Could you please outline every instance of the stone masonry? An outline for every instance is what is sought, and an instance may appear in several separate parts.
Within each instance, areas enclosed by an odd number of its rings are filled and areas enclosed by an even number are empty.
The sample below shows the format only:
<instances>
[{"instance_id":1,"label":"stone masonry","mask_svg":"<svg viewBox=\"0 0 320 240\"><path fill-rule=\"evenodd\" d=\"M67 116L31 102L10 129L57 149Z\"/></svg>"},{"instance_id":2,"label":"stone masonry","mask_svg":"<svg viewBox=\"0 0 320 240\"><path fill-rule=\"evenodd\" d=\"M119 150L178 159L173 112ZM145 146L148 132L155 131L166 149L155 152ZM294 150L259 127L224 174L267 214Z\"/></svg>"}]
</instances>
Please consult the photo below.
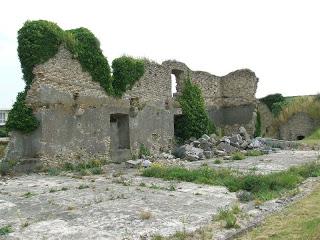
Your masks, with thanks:
<instances>
[{"instance_id":1,"label":"stone masonry","mask_svg":"<svg viewBox=\"0 0 320 240\"><path fill-rule=\"evenodd\" d=\"M131 90L127 91L122 98L115 98L107 95L98 83L93 81L89 73L82 70L80 63L74 59L69 51L61 46L57 54L46 62L36 66L33 70L35 77L27 96L26 102L33 110L40 123L40 127L30 134L22 134L18 132L12 132L5 159L25 159L32 158L41 159L43 163L56 164L65 161L78 161L90 158L101 158L116 161L120 161L130 158L132 154L137 155L142 144L149 148L152 154L171 149L174 136L174 116L182 112L174 103L176 98L172 97L171 80L171 74L175 75L177 82L177 95L181 90L183 80L189 75L192 81L201 88L209 115L217 126L225 130L225 134L237 131L240 125L246 127L251 135L254 131L256 100L255 95L258 79L253 72L247 69L236 71L222 77L218 77L205 72L191 70L183 63L175 61L166 61L161 64L149 61L145 61L145 73L136 83Z\"/></svg>"}]
</instances>

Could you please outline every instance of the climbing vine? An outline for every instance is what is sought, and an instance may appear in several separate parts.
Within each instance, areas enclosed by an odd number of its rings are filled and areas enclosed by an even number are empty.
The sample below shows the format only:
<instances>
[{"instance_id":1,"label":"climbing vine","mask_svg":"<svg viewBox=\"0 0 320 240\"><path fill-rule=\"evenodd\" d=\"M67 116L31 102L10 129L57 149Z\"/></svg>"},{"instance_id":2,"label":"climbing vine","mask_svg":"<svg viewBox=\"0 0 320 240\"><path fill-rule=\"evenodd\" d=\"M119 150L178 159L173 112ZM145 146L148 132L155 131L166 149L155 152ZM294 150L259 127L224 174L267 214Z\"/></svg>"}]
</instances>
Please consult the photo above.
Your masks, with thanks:
<instances>
[{"instance_id":1,"label":"climbing vine","mask_svg":"<svg viewBox=\"0 0 320 240\"><path fill-rule=\"evenodd\" d=\"M8 115L8 119L6 123L6 129L9 131L13 130L17 130L22 132L24 133L28 133L34 131L39 126L39 122L35 116L33 115L32 110L30 107L26 106L25 101L26 95L26 91L18 93L17 99Z\"/></svg>"},{"instance_id":2,"label":"climbing vine","mask_svg":"<svg viewBox=\"0 0 320 240\"><path fill-rule=\"evenodd\" d=\"M133 86L137 79L139 79L144 73L144 61L142 60L132 58L132 57L123 56L121 57L116 59L112 61L113 76L113 80L112 85L114 90L114 94L118 96L121 96L126 90L130 90Z\"/></svg>"},{"instance_id":3,"label":"climbing vine","mask_svg":"<svg viewBox=\"0 0 320 240\"><path fill-rule=\"evenodd\" d=\"M56 24L45 20L39 20L35 21L27 21L24 25L18 32L18 54L20 61L23 74L23 78L26 84L26 88L29 89L34 78L33 69L36 65L46 62L58 52L59 46L63 45L72 53L74 58L78 60L85 71L89 72L93 80L99 83L103 88L107 94L119 97L128 89L131 89L134 84L144 73L144 65L142 60L137 60L130 57L122 57L114 60L113 64L114 70L114 74L112 77L110 67L107 60L103 54L98 40L91 31L85 28L79 28L65 31ZM25 99L27 90L19 94L15 104L8 117L7 129L13 130L13 129L25 132L29 132L33 130L38 126L33 115L32 110L25 105ZM16 109L24 110L20 112Z\"/></svg>"}]
</instances>

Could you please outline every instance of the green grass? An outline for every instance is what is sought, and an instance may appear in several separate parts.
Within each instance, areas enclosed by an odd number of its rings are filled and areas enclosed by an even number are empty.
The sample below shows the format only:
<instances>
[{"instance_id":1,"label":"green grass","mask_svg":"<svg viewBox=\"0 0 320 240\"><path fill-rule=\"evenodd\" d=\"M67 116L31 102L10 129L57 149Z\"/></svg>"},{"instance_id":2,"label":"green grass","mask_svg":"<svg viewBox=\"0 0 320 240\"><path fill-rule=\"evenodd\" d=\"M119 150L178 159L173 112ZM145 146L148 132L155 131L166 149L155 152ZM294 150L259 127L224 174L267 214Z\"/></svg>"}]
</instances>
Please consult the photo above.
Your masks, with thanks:
<instances>
[{"instance_id":1,"label":"green grass","mask_svg":"<svg viewBox=\"0 0 320 240\"><path fill-rule=\"evenodd\" d=\"M3 235L1 236L6 235L10 233L14 231L13 230L11 226L10 225L6 225L6 226L0 228L0 236Z\"/></svg>"},{"instance_id":2,"label":"green grass","mask_svg":"<svg viewBox=\"0 0 320 240\"><path fill-rule=\"evenodd\" d=\"M5 144L0 144L0 158L4 157L4 152L7 145Z\"/></svg>"},{"instance_id":3,"label":"green grass","mask_svg":"<svg viewBox=\"0 0 320 240\"><path fill-rule=\"evenodd\" d=\"M243 153L239 152L236 152L231 155L233 161L234 160L242 160L246 158L246 157Z\"/></svg>"},{"instance_id":4,"label":"green grass","mask_svg":"<svg viewBox=\"0 0 320 240\"><path fill-rule=\"evenodd\" d=\"M309 196L308 196L300 201L295 203L280 213L267 218L264 222L260 227L256 228L238 239L258 239L265 240L269 239L274 240L301 239L315 240L320 239L320 184Z\"/></svg>"},{"instance_id":5,"label":"green grass","mask_svg":"<svg viewBox=\"0 0 320 240\"><path fill-rule=\"evenodd\" d=\"M61 172L64 171L74 172L82 176L89 175L97 175L102 173L102 167L105 162L98 160L94 159L96 160L92 160L85 162L78 163L74 163L66 162L62 167L58 167L50 168L47 171L50 176L55 176L60 175Z\"/></svg>"},{"instance_id":6,"label":"green grass","mask_svg":"<svg viewBox=\"0 0 320 240\"><path fill-rule=\"evenodd\" d=\"M320 140L320 128L318 128L318 129L311 134L311 135L306 138L306 140Z\"/></svg>"},{"instance_id":7,"label":"green grass","mask_svg":"<svg viewBox=\"0 0 320 240\"><path fill-rule=\"evenodd\" d=\"M223 162L219 159L215 159L217 160L214 160L214 164L221 164Z\"/></svg>"},{"instance_id":8,"label":"green grass","mask_svg":"<svg viewBox=\"0 0 320 240\"><path fill-rule=\"evenodd\" d=\"M238 225L237 224L237 219L236 215L240 213L241 211L240 207L238 205L234 205L231 209L226 209L220 208L218 214L213 220L224 221L225 223L225 228L229 229L232 228L237 228L240 226Z\"/></svg>"},{"instance_id":9,"label":"green grass","mask_svg":"<svg viewBox=\"0 0 320 240\"><path fill-rule=\"evenodd\" d=\"M152 177L161 178L167 180L176 180L196 183L200 184L217 185L221 185L227 187L232 192L243 190L251 192L255 198L264 201L276 198L289 191L296 188L302 181L309 177L315 177L320 176L320 164L316 163L308 164L298 167L290 168L289 170L281 172L273 173L266 175L251 173L241 173L227 169L220 169L216 170L208 167L203 167L196 169L187 169L182 167L162 166L156 165L144 170L141 174L146 177Z\"/></svg>"},{"instance_id":10,"label":"green grass","mask_svg":"<svg viewBox=\"0 0 320 240\"><path fill-rule=\"evenodd\" d=\"M263 155L263 152L259 150L254 150L256 149L247 151L246 156L259 156Z\"/></svg>"},{"instance_id":11,"label":"green grass","mask_svg":"<svg viewBox=\"0 0 320 240\"><path fill-rule=\"evenodd\" d=\"M36 195L35 193L29 192L25 192L27 193L23 194L23 197L28 198L30 198Z\"/></svg>"}]
</instances>

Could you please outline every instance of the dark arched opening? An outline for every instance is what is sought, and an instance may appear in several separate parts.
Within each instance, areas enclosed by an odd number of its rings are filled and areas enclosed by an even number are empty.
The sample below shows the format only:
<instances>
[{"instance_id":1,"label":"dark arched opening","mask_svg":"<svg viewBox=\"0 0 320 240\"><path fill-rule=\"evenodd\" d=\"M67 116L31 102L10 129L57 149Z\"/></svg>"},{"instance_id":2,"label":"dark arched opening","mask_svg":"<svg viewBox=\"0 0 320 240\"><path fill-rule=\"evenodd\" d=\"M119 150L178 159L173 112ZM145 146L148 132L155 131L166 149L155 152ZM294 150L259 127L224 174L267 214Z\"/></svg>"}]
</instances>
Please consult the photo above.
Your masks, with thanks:
<instances>
[{"instance_id":1,"label":"dark arched opening","mask_svg":"<svg viewBox=\"0 0 320 240\"><path fill-rule=\"evenodd\" d=\"M298 135L297 138L297 140L302 140L306 137L302 135Z\"/></svg>"}]
</instances>

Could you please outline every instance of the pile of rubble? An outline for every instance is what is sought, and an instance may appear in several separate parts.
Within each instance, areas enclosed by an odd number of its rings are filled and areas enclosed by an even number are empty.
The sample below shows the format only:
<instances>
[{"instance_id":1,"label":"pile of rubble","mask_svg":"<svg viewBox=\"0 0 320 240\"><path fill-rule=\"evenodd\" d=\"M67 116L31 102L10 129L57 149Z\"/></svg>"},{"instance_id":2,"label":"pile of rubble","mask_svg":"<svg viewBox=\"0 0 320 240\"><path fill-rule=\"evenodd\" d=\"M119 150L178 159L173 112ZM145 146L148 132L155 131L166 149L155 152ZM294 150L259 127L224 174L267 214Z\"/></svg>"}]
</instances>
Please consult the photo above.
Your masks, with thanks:
<instances>
[{"instance_id":1,"label":"pile of rubble","mask_svg":"<svg viewBox=\"0 0 320 240\"><path fill-rule=\"evenodd\" d=\"M244 153L248 150L256 149L261 151L266 154L273 150L268 146L266 144L263 138L257 138L251 139L249 135L244 127L239 127L239 134L234 134L230 136L225 136L221 138L214 134L209 136L205 134L199 139L191 138L188 143L181 146L175 149L173 155L178 158L183 159L190 161L195 161L204 159L208 159L216 157L225 157L226 160L232 153L240 151Z\"/></svg>"},{"instance_id":2,"label":"pile of rubble","mask_svg":"<svg viewBox=\"0 0 320 240\"><path fill-rule=\"evenodd\" d=\"M215 134L211 134L210 136L204 134L200 139L192 138L185 144L176 148L171 154L167 153L163 153L150 157L145 157L141 159L127 161L126 163L128 167L136 167L141 166L146 167L150 166L152 162L158 162L165 163L171 165L183 165L183 161L194 161L214 158L217 157L222 157L225 159L231 159L231 155L235 152L241 152L245 154L246 151L254 149L258 150L265 154L269 154L272 150L271 147L267 145L265 139L259 137L251 139L249 135L244 127L239 127L239 134L234 134L230 136L219 137Z\"/></svg>"}]
</instances>

